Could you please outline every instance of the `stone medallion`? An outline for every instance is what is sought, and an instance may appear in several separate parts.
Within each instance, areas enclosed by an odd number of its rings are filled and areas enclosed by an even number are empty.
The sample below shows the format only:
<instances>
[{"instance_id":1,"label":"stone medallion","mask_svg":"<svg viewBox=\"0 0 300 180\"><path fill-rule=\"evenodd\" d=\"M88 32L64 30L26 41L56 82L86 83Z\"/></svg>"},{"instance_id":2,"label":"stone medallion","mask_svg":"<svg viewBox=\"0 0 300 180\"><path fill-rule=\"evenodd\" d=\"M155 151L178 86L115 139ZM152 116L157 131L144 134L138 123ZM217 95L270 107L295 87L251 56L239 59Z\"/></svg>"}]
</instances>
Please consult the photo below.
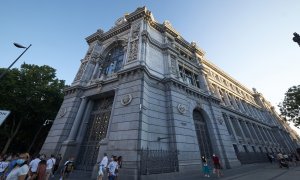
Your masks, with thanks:
<instances>
[{"instance_id":1,"label":"stone medallion","mask_svg":"<svg viewBox=\"0 0 300 180\"><path fill-rule=\"evenodd\" d=\"M121 104L125 106L131 103L132 99L132 95L131 94L127 94L123 96L121 100Z\"/></svg>"},{"instance_id":2,"label":"stone medallion","mask_svg":"<svg viewBox=\"0 0 300 180\"><path fill-rule=\"evenodd\" d=\"M178 104L177 108L180 113L182 114L186 113L186 109L185 105L181 104Z\"/></svg>"}]
</instances>

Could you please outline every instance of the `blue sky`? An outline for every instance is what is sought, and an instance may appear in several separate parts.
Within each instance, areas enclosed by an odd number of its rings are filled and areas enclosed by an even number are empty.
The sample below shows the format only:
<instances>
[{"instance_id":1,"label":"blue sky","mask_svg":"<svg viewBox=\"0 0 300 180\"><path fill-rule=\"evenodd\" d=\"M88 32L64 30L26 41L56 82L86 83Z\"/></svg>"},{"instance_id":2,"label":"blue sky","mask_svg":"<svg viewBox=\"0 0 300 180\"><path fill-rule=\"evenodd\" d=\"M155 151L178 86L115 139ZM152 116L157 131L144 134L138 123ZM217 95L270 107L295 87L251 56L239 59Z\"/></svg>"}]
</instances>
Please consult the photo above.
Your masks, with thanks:
<instances>
[{"instance_id":1,"label":"blue sky","mask_svg":"<svg viewBox=\"0 0 300 180\"><path fill-rule=\"evenodd\" d=\"M31 64L48 65L56 69L58 78L66 80L66 84L71 84L88 47L85 38L100 28L106 31L112 27L116 19L127 13L133 12L137 7L145 6L152 11L156 20L161 23L165 20L169 20L175 29L189 42L194 41L205 51L208 59L250 89L254 87L260 92L275 106L282 101L288 88L294 85L299 85L300 69L300 47L292 41L292 32L300 32L300 0L294 0L247 0L242 1L238 0L185 0L159 1L154 0L134 1L116 0L104 1L88 0L84 1L74 0L55 0L47 1L29 0L25 1L9 0L2 0L0 4L0 67L8 67L16 57L23 51L14 47L12 43L17 42L26 46L33 44L26 54L13 66L18 68L24 62Z\"/></svg>"}]
</instances>

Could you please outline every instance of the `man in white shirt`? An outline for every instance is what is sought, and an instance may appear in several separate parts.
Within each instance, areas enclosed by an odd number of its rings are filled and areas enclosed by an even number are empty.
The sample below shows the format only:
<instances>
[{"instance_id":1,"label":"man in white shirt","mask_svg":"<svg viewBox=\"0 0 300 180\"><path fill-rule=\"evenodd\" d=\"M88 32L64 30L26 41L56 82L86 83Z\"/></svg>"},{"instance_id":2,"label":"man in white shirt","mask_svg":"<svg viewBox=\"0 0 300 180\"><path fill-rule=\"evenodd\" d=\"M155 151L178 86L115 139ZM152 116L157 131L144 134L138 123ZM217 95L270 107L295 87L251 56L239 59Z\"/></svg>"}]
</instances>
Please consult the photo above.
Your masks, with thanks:
<instances>
[{"instance_id":1,"label":"man in white shirt","mask_svg":"<svg viewBox=\"0 0 300 180\"><path fill-rule=\"evenodd\" d=\"M51 157L47 160L46 175L46 180L48 180L51 174L51 177L53 177L53 172L52 174L53 170L52 172L53 168L54 164L55 164L56 160L53 154L51 154Z\"/></svg>"},{"instance_id":2,"label":"man in white shirt","mask_svg":"<svg viewBox=\"0 0 300 180\"><path fill-rule=\"evenodd\" d=\"M32 179L36 178L37 174L37 170L39 162L41 161L40 156L39 154L36 158L29 163L30 173L30 175Z\"/></svg>"},{"instance_id":3,"label":"man in white shirt","mask_svg":"<svg viewBox=\"0 0 300 180\"><path fill-rule=\"evenodd\" d=\"M115 156L113 156L113 161L110 162L108 166L108 174L109 172L108 179L110 180L114 180L116 176L116 174L115 174L117 169L118 169L117 157Z\"/></svg>"},{"instance_id":4,"label":"man in white shirt","mask_svg":"<svg viewBox=\"0 0 300 180\"><path fill-rule=\"evenodd\" d=\"M104 153L104 158L103 156L101 163L100 161L99 165L98 180L102 180L103 175L104 177L105 168L107 167L108 161L107 155L108 154Z\"/></svg>"}]
</instances>

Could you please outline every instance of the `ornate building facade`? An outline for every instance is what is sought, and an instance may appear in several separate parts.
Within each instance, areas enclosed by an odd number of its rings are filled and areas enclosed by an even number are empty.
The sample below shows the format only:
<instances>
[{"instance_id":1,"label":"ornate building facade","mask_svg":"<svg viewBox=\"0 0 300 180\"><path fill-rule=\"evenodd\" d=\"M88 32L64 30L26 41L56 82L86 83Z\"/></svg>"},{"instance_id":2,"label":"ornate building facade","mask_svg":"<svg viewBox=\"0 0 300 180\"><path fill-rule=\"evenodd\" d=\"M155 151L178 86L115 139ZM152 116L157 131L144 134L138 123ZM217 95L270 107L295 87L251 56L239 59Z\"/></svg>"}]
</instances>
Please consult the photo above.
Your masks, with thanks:
<instances>
[{"instance_id":1,"label":"ornate building facade","mask_svg":"<svg viewBox=\"0 0 300 180\"><path fill-rule=\"evenodd\" d=\"M199 171L201 164L200 155L210 158L214 152L220 157L224 167L231 168L247 163L266 161L266 153L277 152L293 152L296 148L295 138L291 136L290 129L278 115L271 104L259 93L255 89L250 90L224 72L205 58L204 53L194 42L190 43L183 39L168 21L161 23L157 22L150 11L143 7L117 20L114 27L106 32L99 30L85 39L90 47L85 56L81 61L81 65L71 86L65 90L65 97L60 109L41 151L45 153L61 153L65 159L71 156L75 156L77 170L88 172L91 176L97 172L97 164L104 154L123 156L122 179L152 179L172 174L177 175L188 173L194 170Z\"/></svg>"}]
</instances>

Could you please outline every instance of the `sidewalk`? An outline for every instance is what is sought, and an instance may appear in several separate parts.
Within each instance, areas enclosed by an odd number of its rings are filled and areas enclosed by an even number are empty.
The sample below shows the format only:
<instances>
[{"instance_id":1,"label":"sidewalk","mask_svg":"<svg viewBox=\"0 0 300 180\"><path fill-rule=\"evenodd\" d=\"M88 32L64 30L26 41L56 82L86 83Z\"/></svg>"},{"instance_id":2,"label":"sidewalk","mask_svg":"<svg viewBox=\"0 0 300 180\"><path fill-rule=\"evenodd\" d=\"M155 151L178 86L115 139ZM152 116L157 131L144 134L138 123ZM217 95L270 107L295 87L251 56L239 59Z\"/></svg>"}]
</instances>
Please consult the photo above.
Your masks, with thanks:
<instances>
[{"instance_id":1,"label":"sidewalk","mask_svg":"<svg viewBox=\"0 0 300 180\"><path fill-rule=\"evenodd\" d=\"M226 180L299 180L300 178L300 166L294 167L293 166L288 169L286 168L279 168L278 164L276 163L271 164L269 163L259 163L255 164L251 164L243 165L239 167L235 167L234 169L227 169L222 171L223 175L222 177L218 178L215 173L210 175L212 176L208 178L203 176L203 175L200 169L198 174L192 174L182 177L172 178L172 180L202 180L206 179L207 180L211 179ZM78 180L91 179L78 174L74 174L68 179L73 180ZM121 176L119 180L122 180ZM167 179L162 179L165 180L169 180Z\"/></svg>"},{"instance_id":2,"label":"sidewalk","mask_svg":"<svg viewBox=\"0 0 300 180\"><path fill-rule=\"evenodd\" d=\"M207 178L208 177L204 177L202 173L191 175L187 177L181 177L174 179L177 180L194 180L205 179L210 180L208 179L230 180L283 180L299 180L300 178L300 166L294 167L293 166L288 169L286 168L279 168L278 164L276 163L271 164L269 163L259 163L257 164L249 164L240 166L233 169L227 169L222 171L223 175L222 177L218 178L215 174L211 174L211 177Z\"/></svg>"}]
</instances>

